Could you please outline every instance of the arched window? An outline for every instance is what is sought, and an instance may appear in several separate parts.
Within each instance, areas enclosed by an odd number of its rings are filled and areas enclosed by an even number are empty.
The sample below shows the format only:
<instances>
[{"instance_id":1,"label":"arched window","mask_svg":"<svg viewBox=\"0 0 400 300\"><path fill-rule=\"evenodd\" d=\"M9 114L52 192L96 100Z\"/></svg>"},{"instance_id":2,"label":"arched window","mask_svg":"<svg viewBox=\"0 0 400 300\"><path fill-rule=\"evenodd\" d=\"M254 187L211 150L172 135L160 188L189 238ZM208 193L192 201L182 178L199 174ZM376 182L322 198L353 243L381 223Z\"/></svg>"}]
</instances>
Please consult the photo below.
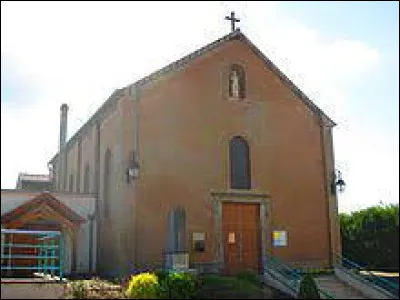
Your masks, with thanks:
<instances>
[{"instance_id":1,"label":"arched window","mask_svg":"<svg viewBox=\"0 0 400 300\"><path fill-rule=\"evenodd\" d=\"M111 163L111 150L107 148L104 159L104 170L103 191L103 196L104 202L103 200L104 206L104 210L103 210L105 218L109 218L110 214L110 206L109 208L110 202L110 183Z\"/></svg>"},{"instance_id":2,"label":"arched window","mask_svg":"<svg viewBox=\"0 0 400 300\"><path fill-rule=\"evenodd\" d=\"M249 147L247 141L241 137L234 137L230 142L229 148L230 170L230 185L232 189L251 189L251 175L250 164Z\"/></svg>"},{"instance_id":3,"label":"arched window","mask_svg":"<svg viewBox=\"0 0 400 300\"><path fill-rule=\"evenodd\" d=\"M232 64L230 68L229 75L229 97L236 99L244 99L246 96L246 79L245 72L243 67L237 64Z\"/></svg>"},{"instance_id":4,"label":"arched window","mask_svg":"<svg viewBox=\"0 0 400 300\"><path fill-rule=\"evenodd\" d=\"M75 175L71 174L69 176L69 192L73 192L73 186L74 176Z\"/></svg>"},{"instance_id":5,"label":"arched window","mask_svg":"<svg viewBox=\"0 0 400 300\"><path fill-rule=\"evenodd\" d=\"M85 193L89 193L90 183L90 167L88 163L86 163L84 173L83 191Z\"/></svg>"}]
</instances>

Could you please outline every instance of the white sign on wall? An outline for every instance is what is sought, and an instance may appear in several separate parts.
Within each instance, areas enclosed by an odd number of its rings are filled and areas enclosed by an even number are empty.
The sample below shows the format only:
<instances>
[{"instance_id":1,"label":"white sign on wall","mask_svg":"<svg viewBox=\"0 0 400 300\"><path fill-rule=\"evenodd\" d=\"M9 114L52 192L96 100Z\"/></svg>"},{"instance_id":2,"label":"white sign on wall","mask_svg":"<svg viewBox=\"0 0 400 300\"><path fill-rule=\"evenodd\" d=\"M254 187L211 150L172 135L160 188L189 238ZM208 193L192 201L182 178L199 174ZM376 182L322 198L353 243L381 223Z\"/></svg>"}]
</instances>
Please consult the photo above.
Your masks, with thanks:
<instances>
[{"instance_id":1,"label":"white sign on wall","mask_svg":"<svg viewBox=\"0 0 400 300\"><path fill-rule=\"evenodd\" d=\"M273 246L276 247L280 247L287 246L287 231L273 231Z\"/></svg>"}]
</instances>

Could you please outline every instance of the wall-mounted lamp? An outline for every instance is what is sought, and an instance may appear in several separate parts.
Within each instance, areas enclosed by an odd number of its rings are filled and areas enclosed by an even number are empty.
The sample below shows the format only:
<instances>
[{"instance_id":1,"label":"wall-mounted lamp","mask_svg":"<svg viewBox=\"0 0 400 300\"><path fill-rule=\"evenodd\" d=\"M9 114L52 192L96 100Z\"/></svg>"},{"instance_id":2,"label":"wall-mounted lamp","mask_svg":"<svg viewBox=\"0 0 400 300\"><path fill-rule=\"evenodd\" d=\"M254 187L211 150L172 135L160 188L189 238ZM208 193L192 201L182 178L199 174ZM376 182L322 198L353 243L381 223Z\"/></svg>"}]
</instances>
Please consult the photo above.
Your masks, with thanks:
<instances>
[{"instance_id":1,"label":"wall-mounted lamp","mask_svg":"<svg viewBox=\"0 0 400 300\"><path fill-rule=\"evenodd\" d=\"M331 191L334 196L336 193L336 188L338 188L339 192L343 192L345 188L346 184L344 180L342 179L342 175L340 171L335 172L334 170L333 175L331 187ZM337 176L336 174L337 172Z\"/></svg>"},{"instance_id":2,"label":"wall-mounted lamp","mask_svg":"<svg viewBox=\"0 0 400 300\"><path fill-rule=\"evenodd\" d=\"M134 161L135 162L131 163L127 170L127 182L129 183L133 180L137 179L139 175L139 166L138 162Z\"/></svg>"}]
</instances>

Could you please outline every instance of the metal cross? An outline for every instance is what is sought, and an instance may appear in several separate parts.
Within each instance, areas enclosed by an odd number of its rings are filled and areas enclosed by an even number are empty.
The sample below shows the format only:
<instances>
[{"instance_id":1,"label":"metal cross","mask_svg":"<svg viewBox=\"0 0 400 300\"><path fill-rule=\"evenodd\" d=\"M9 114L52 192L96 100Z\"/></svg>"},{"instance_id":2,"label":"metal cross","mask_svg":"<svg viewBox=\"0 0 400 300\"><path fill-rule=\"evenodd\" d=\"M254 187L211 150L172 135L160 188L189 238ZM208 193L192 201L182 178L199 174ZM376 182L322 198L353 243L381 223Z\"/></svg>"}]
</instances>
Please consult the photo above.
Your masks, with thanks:
<instances>
[{"instance_id":1,"label":"metal cross","mask_svg":"<svg viewBox=\"0 0 400 300\"><path fill-rule=\"evenodd\" d=\"M235 22L240 22L240 19L236 18L235 17L235 11L234 13L232 10L231 15L230 17L226 16L225 19L226 20L230 20L231 22L231 29L233 33L235 30Z\"/></svg>"}]
</instances>

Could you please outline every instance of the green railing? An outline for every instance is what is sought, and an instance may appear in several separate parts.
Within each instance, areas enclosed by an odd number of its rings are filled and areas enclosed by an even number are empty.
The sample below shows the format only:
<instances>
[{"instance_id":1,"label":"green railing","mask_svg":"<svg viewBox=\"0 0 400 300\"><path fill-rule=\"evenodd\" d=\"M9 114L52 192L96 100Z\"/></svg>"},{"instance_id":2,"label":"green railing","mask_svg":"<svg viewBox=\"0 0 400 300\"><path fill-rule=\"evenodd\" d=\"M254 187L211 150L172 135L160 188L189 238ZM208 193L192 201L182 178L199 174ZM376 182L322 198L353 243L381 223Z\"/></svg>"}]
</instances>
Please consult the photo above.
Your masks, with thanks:
<instances>
[{"instance_id":1,"label":"green railing","mask_svg":"<svg viewBox=\"0 0 400 300\"><path fill-rule=\"evenodd\" d=\"M62 233L58 231L45 231L6 229L1 229L1 277L18 277L22 271L29 276L33 276L36 274L56 276L61 280L63 275L63 261L64 245ZM24 240L29 242L20 242Z\"/></svg>"},{"instance_id":2,"label":"green railing","mask_svg":"<svg viewBox=\"0 0 400 300\"><path fill-rule=\"evenodd\" d=\"M361 266L354 262L336 253L337 262L338 261L337 265L342 268L346 270L352 277L367 283L369 283L369 286L375 286L389 293L398 298L399 296L399 285L384 278L378 276L373 273L365 267Z\"/></svg>"},{"instance_id":3,"label":"green railing","mask_svg":"<svg viewBox=\"0 0 400 300\"><path fill-rule=\"evenodd\" d=\"M269 273L269 275L293 292L296 296L300 288L300 284L302 277L302 273L295 269L286 262L276 257L271 255L267 255L263 265L264 265L264 271ZM334 297L325 291L318 288L320 295L327 299L334 299Z\"/></svg>"}]
</instances>

